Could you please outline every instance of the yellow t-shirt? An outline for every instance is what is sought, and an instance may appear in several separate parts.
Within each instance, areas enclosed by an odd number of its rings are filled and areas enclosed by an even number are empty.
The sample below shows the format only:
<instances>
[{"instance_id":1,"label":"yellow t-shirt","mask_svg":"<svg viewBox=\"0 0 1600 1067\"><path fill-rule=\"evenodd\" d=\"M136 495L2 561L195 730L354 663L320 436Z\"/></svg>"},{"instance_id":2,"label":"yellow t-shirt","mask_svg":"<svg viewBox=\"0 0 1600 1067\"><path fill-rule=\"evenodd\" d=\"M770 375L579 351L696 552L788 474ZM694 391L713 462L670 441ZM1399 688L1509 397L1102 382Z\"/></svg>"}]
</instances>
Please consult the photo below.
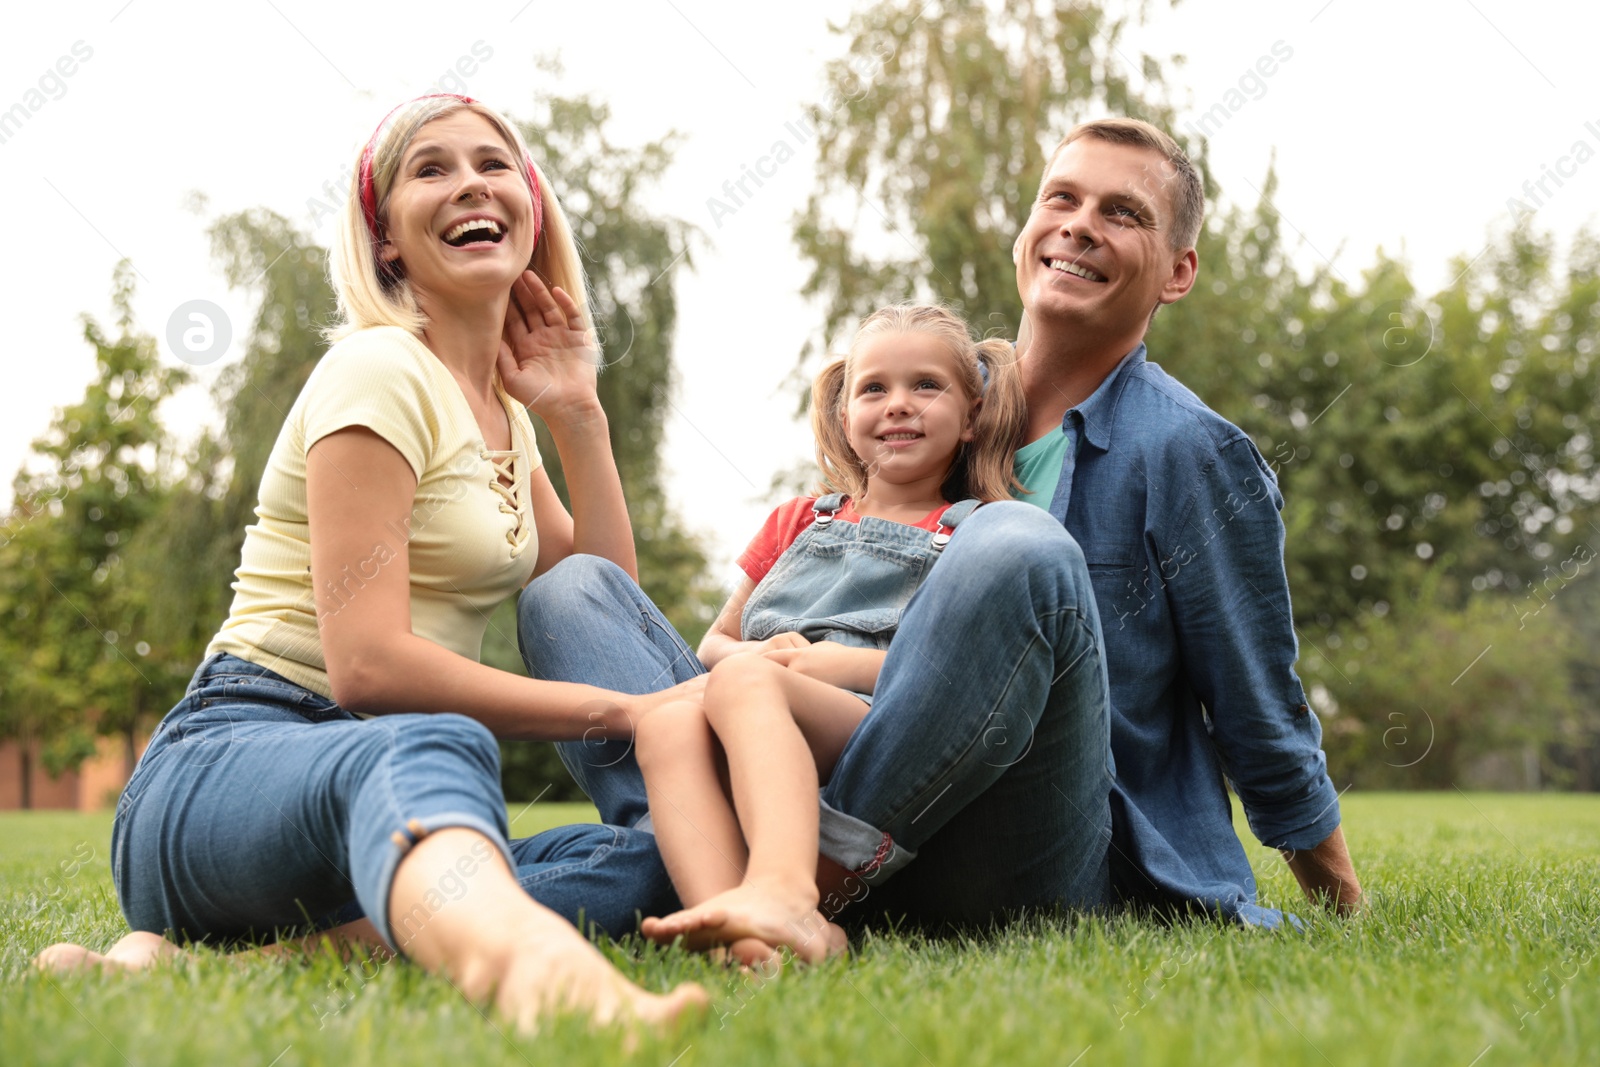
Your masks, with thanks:
<instances>
[{"instance_id":1,"label":"yellow t-shirt","mask_svg":"<svg viewBox=\"0 0 1600 1067\"><path fill-rule=\"evenodd\" d=\"M541 462L530 420L522 406L500 391L512 428L512 450L489 451L458 383L421 341L398 327L364 329L335 344L317 364L281 429L263 475L255 524L247 527L230 615L206 653L226 652L265 667L312 691L332 697L319 634L311 574L305 474L307 450L326 435L351 426L367 427L398 449L418 478L409 532L399 527L375 529L372 549L326 579L336 612L353 600L409 540L411 632L477 661L490 612L531 577L539 550L529 494L529 475ZM511 488L501 484L500 471L510 474Z\"/></svg>"}]
</instances>

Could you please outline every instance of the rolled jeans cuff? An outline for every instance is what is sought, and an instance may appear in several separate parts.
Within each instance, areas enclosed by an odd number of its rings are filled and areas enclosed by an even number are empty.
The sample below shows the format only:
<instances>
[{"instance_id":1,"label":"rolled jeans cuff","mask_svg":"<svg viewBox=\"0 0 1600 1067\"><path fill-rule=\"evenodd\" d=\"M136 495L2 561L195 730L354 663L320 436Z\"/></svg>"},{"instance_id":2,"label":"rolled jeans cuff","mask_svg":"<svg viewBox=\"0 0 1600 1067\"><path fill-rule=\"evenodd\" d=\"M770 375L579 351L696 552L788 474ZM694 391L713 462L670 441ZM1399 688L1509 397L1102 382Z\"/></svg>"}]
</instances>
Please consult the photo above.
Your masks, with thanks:
<instances>
[{"instance_id":1,"label":"rolled jeans cuff","mask_svg":"<svg viewBox=\"0 0 1600 1067\"><path fill-rule=\"evenodd\" d=\"M867 882L884 880L914 860L916 853L895 843L891 835L847 814L838 811L819 799L819 853ZM633 829L654 834L652 821L648 813L634 825Z\"/></svg>"},{"instance_id":2,"label":"rolled jeans cuff","mask_svg":"<svg viewBox=\"0 0 1600 1067\"><path fill-rule=\"evenodd\" d=\"M819 850L821 854L869 883L884 880L916 859L916 853L896 843L888 833L832 807L825 801L819 800Z\"/></svg>"},{"instance_id":3,"label":"rolled jeans cuff","mask_svg":"<svg viewBox=\"0 0 1600 1067\"><path fill-rule=\"evenodd\" d=\"M399 865L425 836L444 829L468 829L482 834L497 848L511 872L516 870L516 863L509 850L501 829L477 813L461 811L436 813L409 820L405 827L397 829L384 841L378 874L376 900L368 901L358 896L368 918L393 950L403 956L408 956L406 948L410 941L439 909L431 907L424 898L401 921L411 920L417 924L402 941L391 927L390 900L394 881Z\"/></svg>"}]
</instances>

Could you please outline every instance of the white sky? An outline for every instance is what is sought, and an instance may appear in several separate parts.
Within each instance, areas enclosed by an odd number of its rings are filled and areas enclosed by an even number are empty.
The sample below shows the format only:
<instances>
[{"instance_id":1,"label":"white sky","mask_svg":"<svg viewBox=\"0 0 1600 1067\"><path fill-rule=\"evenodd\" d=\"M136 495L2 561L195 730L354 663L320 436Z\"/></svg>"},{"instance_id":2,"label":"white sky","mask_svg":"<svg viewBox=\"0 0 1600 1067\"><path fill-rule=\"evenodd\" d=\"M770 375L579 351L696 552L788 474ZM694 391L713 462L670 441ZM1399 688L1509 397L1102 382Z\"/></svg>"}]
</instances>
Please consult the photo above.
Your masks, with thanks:
<instances>
[{"instance_id":1,"label":"white sky","mask_svg":"<svg viewBox=\"0 0 1600 1067\"><path fill-rule=\"evenodd\" d=\"M0 113L21 101L79 41L93 52L0 147L0 190L10 218L0 277L12 330L0 403L0 505L10 498L10 477L56 407L77 400L94 367L76 316L107 316L111 268L125 254L139 270L139 327L161 339L173 308L193 298L218 302L233 317L236 358L252 309L213 269L201 219L183 207L190 190L207 194L210 216L262 205L310 227L309 203L343 168L389 105L428 89L475 46L494 52L466 82L469 92L517 115L537 88L594 93L613 104L615 141L633 145L674 128L686 135L667 180L646 206L701 226L695 272L681 278L677 390L668 432L669 493L690 524L714 538L716 564L725 566L766 515L771 474L810 457L810 443L785 380L818 315L796 295L804 275L788 229L811 184L813 156L805 149L719 227L705 204L821 93L821 64L843 46L826 28L858 5L836 0L781 6L702 0L352 4L307 0L242 0L231 4L101 0L14 8L0 44ZM1189 63L1171 74L1191 115L1251 97L1212 132L1212 164L1231 199L1251 203L1274 149L1281 183L1276 202L1307 265L1326 255L1354 283L1378 246L1407 257L1423 290L1448 283L1451 256L1473 257L1509 219L1506 202L1583 142L1600 153L1600 70L1590 53L1600 34L1600 9L1548 0L1435 2L1187 0L1174 12L1152 3L1153 20L1123 52L1186 53ZM1600 159L1589 160L1539 198L1536 222L1564 240L1594 218L1600 199ZM200 387L170 405L168 423L186 435L214 415ZM1241 97L1225 96L1273 46L1291 56ZM531 61L559 49L567 73L552 85ZM325 218L312 234L326 245L332 226ZM208 385L221 363L200 370Z\"/></svg>"}]
</instances>

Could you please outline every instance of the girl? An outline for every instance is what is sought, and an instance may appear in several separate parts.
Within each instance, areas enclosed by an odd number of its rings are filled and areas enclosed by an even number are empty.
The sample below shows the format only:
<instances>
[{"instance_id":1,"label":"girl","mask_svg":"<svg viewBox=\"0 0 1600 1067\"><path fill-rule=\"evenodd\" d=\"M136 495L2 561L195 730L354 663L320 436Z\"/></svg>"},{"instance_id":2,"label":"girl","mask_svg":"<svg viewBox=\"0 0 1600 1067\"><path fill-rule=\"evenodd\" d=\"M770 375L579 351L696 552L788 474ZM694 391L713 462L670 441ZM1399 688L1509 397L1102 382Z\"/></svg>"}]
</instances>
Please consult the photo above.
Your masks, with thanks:
<instances>
[{"instance_id":1,"label":"girl","mask_svg":"<svg viewBox=\"0 0 1600 1067\"><path fill-rule=\"evenodd\" d=\"M711 675L702 701L677 701L656 711L636 728L637 750L659 848L686 910L644 923L644 934L662 942L682 935L693 948L725 943L742 963L767 962L782 945L810 962L844 948L844 933L817 913L818 791L868 707L880 667L901 613L960 521L980 503L1011 497L1013 454L1024 428L1025 408L1009 342L973 342L964 321L944 307L902 304L878 310L861 325L845 358L825 368L813 386L812 421L826 496L799 498L777 508L740 558L744 577L699 649ZM721 779L725 759L731 806Z\"/></svg>"},{"instance_id":2,"label":"girl","mask_svg":"<svg viewBox=\"0 0 1600 1067\"><path fill-rule=\"evenodd\" d=\"M489 609L570 553L594 553L633 573L635 548L595 386L596 363L581 263L559 203L513 127L495 111L466 97L438 93L396 107L361 151L332 264L342 321L288 416L264 472L255 524L247 528L231 611L182 700L160 725L119 802L112 836L113 876L132 935L104 957L67 945L41 953L41 966L143 966L173 950L158 935L233 943L308 927L401 952L527 1029L553 1008L665 1022L705 997L697 987L658 997L633 986L566 922L582 908L620 926L653 888L654 846L617 827L571 827L509 842L494 737L576 739L597 729L626 737L625 722L686 691L640 697L502 673L477 662ZM572 485L572 514L564 510L541 466L526 407L548 423ZM584 868L597 850L637 875L638 898L597 900Z\"/></svg>"}]
</instances>

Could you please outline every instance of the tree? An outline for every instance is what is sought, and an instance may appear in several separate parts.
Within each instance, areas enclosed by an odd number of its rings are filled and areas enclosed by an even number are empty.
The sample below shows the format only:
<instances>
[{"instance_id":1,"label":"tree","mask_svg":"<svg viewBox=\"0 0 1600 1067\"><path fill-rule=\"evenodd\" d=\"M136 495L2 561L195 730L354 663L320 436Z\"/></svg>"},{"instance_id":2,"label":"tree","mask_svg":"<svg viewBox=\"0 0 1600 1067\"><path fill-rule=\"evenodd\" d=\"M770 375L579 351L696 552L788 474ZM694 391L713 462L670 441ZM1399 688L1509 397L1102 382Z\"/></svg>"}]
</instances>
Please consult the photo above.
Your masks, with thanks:
<instances>
[{"instance_id":1,"label":"tree","mask_svg":"<svg viewBox=\"0 0 1600 1067\"><path fill-rule=\"evenodd\" d=\"M854 16L841 31L849 37L848 53L826 66L824 101L812 111L818 150L815 189L795 223L794 240L812 269L802 292L822 302L824 346L884 302L915 297L935 298L963 310L985 334L1015 337L1021 314L1010 248L1031 207L1047 151L1073 122L1102 111L1164 121L1169 111L1135 91L1135 74L1121 67L1119 44L1134 14L1108 12L1108 5L1057 0L930 0L926 3L885 0ZM1163 86L1161 63L1142 55L1138 75L1151 93Z\"/></svg>"},{"instance_id":2,"label":"tree","mask_svg":"<svg viewBox=\"0 0 1600 1067\"><path fill-rule=\"evenodd\" d=\"M1189 297L1159 312L1149 337L1150 350L1214 407L1248 431L1277 469L1284 492L1297 623L1321 631L1416 598L1427 576L1437 571L1439 605L1454 609L1487 590L1520 597L1551 574L1592 532L1586 521L1597 498L1592 427L1600 401L1590 355L1597 343L1594 241L1578 238L1564 282L1552 278L1550 241L1518 230L1495 240L1447 290L1427 299L1415 292L1403 264L1381 257L1354 288L1324 269L1301 281L1281 246L1269 192L1249 219L1234 211L1208 227L1205 243L1230 242L1209 255L1203 246L1201 280Z\"/></svg>"},{"instance_id":3,"label":"tree","mask_svg":"<svg viewBox=\"0 0 1600 1067\"><path fill-rule=\"evenodd\" d=\"M704 546L667 504L661 473L662 441L673 381L673 341L677 316L676 271L693 265L689 244L693 230L684 221L638 209L640 194L661 177L671 163L675 137L672 133L634 149L615 145L606 137L610 108L587 97L563 98L544 96L536 100L534 118L519 125L532 151L555 183L584 258L589 280L591 311L604 347L604 367L599 379L599 394L611 424L611 440L637 540L641 585L685 638L697 642L721 605L720 590L707 578ZM538 428L541 451L556 489L566 499L565 479L552 441L541 423Z\"/></svg>"},{"instance_id":4,"label":"tree","mask_svg":"<svg viewBox=\"0 0 1600 1067\"><path fill-rule=\"evenodd\" d=\"M1507 638L1549 585L1563 586L1588 569L1597 498L1593 427L1600 419L1594 361L1600 338L1600 241L1580 235L1559 278L1553 242L1522 227L1499 236L1478 256L1456 262L1451 286L1429 298L1416 291L1404 263L1382 256L1354 283L1327 267L1299 271L1273 202L1277 178L1269 171L1254 207L1227 205L1207 176L1210 217L1198 240L1199 283L1183 301L1159 309L1147 338L1150 353L1216 410L1248 431L1277 472L1286 498L1287 562L1307 676L1323 685L1343 718L1332 749L1359 735L1381 737L1397 689L1355 677L1368 668L1385 679L1399 660L1452 703L1445 724L1476 736L1445 738L1430 774L1453 770L1483 741L1547 744L1560 735L1585 752L1587 720L1575 714L1561 656L1529 653L1483 671L1484 681L1463 689L1449 686L1479 649ZM875 307L893 299L933 298L956 304L984 332L1014 337L1020 313L1009 249L1031 206L1046 153L1074 120L1105 111L1142 117L1172 130L1159 62L1140 57L1141 90L1117 63L1119 34L1130 18L1095 4L939 2L921 6L885 0L849 21L847 54L827 68L827 97L813 118L818 130L817 191L794 223L795 242L812 267L805 294L819 298L825 344ZM1205 173L1204 144L1191 144L1189 152Z\"/></svg>"},{"instance_id":5,"label":"tree","mask_svg":"<svg viewBox=\"0 0 1600 1067\"><path fill-rule=\"evenodd\" d=\"M209 228L213 254L230 286L259 292L258 310L245 339L243 356L224 370L213 388L213 398L222 416L222 433L204 433L186 458L184 476L153 523L152 552L143 562L155 587L164 590L150 617L151 643L170 649L174 657L195 665L225 618L230 604L233 572L238 565L246 526L253 521L260 480L282 424L325 346L320 330L333 319L334 297L326 279L326 254L285 218L262 208L219 217Z\"/></svg>"},{"instance_id":6,"label":"tree","mask_svg":"<svg viewBox=\"0 0 1600 1067\"><path fill-rule=\"evenodd\" d=\"M96 352L96 376L79 402L58 412L48 432L32 444L33 461L16 476L0 576L0 731L22 743L25 807L30 745L43 741L47 767L55 774L91 753L95 731L126 736L131 769L132 738L154 706L151 697L165 676L165 663L136 638L153 593L127 566L124 554L139 541L150 519L162 505L171 473L170 442L157 414L161 402L189 378L184 370L163 366L152 338L133 332L133 271L124 260L114 273L112 299L119 335L113 338L92 318L83 316L83 336Z\"/></svg>"},{"instance_id":7,"label":"tree","mask_svg":"<svg viewBox=\"0 0 1600 1067\"><path fill-rule=\"evenodd\" d=\"M1340 647L1312 649L1301 665L1308 684L1328 695L1318 703L1329 761L1340 781L1366 788L1453 788L1473 773L1474 764L1488 755L1535 752L1557 740L1576 740L1582 716L1568 671L1576 646L1572 632L1552 618L1536 629L1525 629L1503 610L1499 597L1484 596L1454 608L1425 597L1402 605L1388 615L1365 614L1348 626Z\"/></svg>"}]
</instances>

